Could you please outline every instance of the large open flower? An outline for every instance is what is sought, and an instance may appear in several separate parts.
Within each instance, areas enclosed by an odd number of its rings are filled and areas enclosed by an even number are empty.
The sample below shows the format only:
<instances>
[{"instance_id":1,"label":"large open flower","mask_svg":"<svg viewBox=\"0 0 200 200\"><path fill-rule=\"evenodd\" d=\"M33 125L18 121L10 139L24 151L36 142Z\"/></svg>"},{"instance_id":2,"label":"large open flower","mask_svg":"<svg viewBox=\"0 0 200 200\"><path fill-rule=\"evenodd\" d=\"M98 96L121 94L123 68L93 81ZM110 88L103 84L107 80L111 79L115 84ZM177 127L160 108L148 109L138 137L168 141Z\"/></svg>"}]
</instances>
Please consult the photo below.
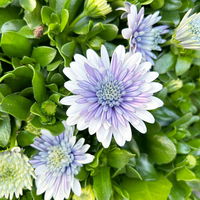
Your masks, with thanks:
<instances>
[{"instance_id":1,"label":"large open flower","mask_svg":"<svg viewBox=\"0 0 200 200\"><path fill-rule=\"evenodd\" d=\"M122 30L122 34L125 39L129 39L129 40L131 51L136 52L141 52L143 56L144 59L153 63L153 62L152 58L156 59L156 55L152 52L153 50L160 51L161 51L161 47L158 45L165 42L165 40L161 38L161 35L167 33L168 31L168 26L164 25L153 27L153 25L157 23L161 18L159 15L159 11L144 18L144 8L141 8L138 13L137 11L137 7L136 6L129 3L130 4L126 4L126 7L125 7L127 15L128 24L128 28L126 28Z\"/></svg>"},{"instance_id":2,"label":"large open flower","mask_svg":"<svg viewBox=\"0 0 200 200\"><path fill-rule=\"evenodd\" d=\"M17 199L23 193L23 189L27 189L31 190L32 186L32 176L34 176L34 171L31 165L30 165L28 157L21 152L20 148L16 147L9 151L1 152L0 155L0 198L4 197L8 199L8 198L13 199L14 195Z\"/></svg>"},{"instance_id":3,"label":"large open flower","mask_svg":"<svg viewBox=\"0 0 200 200\"><path fill-rule=\"evenodd\" d=\"M40 138L36 138L34 144L31 146L35 148L40 152L29 162L35 167L36 180L37 194L41 194L45 192L44 200L50 200L52 197L56 200L63 200L69 197L71 189L78 197L81 193L81 187L79 181L73 176L77 175L80 169L84 164L92 162L94 156L93 156L85 152L89 149L90 145L84 145L84 139L82 138L76 142L76 138L73 134L73 128L65 125L64 122L65 127L65 131L58 136L52 136L47 130L42 130L42 135Z\"/></svg>"},{"instance_id":4,"label":"large open flower","mask_svg":"<svg viewBox=\"0 0 200 200\"><path fill-rule=\"evenodd\" d=\"M173 42L178 46L180 46L187 49L200 49L200 13L194 13L194 14L190 16L190 14L192 10L190 9L185 15L181 21L179 25L176 29L172 39L172 43Z\"/></svg>"},{"instance_id":5,"label":"large open flower","mask_svg":"<svg viewBox=\"0 0 200 200\"><path fill-rule=\"evenodd\" d=\"M64 68L64 73L70 80L65 83L65 87L75 95L64 97L61 101L61 103L70 106L67 112L68 117L67 122L69 125L73 125L77 124L77 129L82 130L88 128L91 135L96 133L98 141L102 142L104 147L108 147L111 141L113 135L118 145L123 146L126 140L130 142L132 135L129 121L139 132L146 133L146 126L142 120L150 123L154 123L154 117L147 110L155 109L163 105L162 101L152 95L162 88L161 84L152 81L158 77L158 73L149 71L151 67L151 63L147 62L141 62L142 57L141 53L137 53L133 54L125 52L124 46L120 45L115 50L112 56L111 64L106 48L102 45L100 58L92 49L87 50L87 58L81 55L77 54L74 56L75 62L70 63L70 68Z\"/></svg>"}]
</instances>

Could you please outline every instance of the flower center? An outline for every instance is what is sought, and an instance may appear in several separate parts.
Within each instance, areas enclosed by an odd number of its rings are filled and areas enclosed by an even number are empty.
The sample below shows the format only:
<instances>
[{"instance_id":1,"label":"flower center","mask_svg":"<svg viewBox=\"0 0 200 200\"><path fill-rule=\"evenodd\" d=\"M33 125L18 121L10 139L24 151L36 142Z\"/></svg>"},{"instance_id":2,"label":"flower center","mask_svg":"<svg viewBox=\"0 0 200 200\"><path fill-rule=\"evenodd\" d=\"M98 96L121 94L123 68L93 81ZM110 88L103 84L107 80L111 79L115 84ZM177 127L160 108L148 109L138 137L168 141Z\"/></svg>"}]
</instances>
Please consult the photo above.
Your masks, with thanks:
<instances>
[{"instance_id":1,"label":"flower center","mask_svg":"<svg viewBox=\"0 0 200 200\"><path fill-rule=\"evenodd\" d=\"M119 82L110 77L102 82L99 86L97 90L96 94L98 98L98 102L103 105L107 105L111 107L115 106L116 105L118 106L122 100L121 97L123 95L122 90L123 89Z\"/></svg>"},{"instance_id":2,"label":"flower center","mask_svg":"<svg viewBox=\"0 0 200 200\"><path fill-rule=\"evenodd\" d=\"M15 170L7 165L5 167L4 165L2 169L1 167L0 176L0 181L3 182L1 181L5 182L7 180L12 180L14 178L15 174Z\"/></svg>"},{"instance_id":3,"label":"flower center","mask_svg":"<svg viewBox=\"0 0 200 200\"><path fill-rule=\"evenodd\" d=\"M191 31L194 35L194 39L198 40L199 42L200 40L200 19L195 19L191 21L190 24L191 28L190 26L191 30Z\"/></svg>"},{"instance_id":4,"label":"flower center","mask_svg":"<svg viewBox=\"0 0 200 200\"><path fill-rule=\"evenodd\" d=\"M47 163L48 166L50 170L55 171L65 170L65 167L67 167L73 162L74 158L73 153L72 155L68 148L64 148L63 146L52 146L48 152Z\"/></svg>"}]
</instances>

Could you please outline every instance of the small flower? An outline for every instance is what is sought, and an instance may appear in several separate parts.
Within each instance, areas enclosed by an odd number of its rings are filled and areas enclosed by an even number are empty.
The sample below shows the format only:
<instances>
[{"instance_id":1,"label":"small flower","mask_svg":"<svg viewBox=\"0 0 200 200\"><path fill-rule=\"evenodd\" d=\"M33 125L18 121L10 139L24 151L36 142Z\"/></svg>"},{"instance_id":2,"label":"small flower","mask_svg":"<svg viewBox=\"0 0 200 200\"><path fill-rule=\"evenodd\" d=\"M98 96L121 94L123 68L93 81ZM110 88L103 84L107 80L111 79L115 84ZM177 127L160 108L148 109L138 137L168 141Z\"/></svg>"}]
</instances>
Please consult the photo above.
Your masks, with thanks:
<instances>
[{"instance_id":1,"label":"small flower","mask_svg":"<svg viewBox=\"0 0 200 200\"><path fill-rule=\"evenodd\" d=\"M138 13L137 11L137 7L134 5L127 4L126 9L128 13L127 17L128 23L128 28L126 28L122 30L122 34L125 39L129 39L130 47L131 51L136 52L141 52L144 59L152 63L153 63L152 57L154 60L157 56L152 52L153 50L160 51L161 51L159 44L164 44L165 40L161 38L161 35L167 33L168 31L168 26L164 25L153 27L153 25L157 23L161 18L159 15L159 12L156 12L152 15L148 15L148 16L144 18L144 8L141 8Z\"/></svg>"},{"instance_id":2,"label":"small flower","mask_svg":"<svg viewBox=\"0 0 200 200\"><path fill-rule=\"evenodd\" d=\"M56 200L62 200L69 197L71 189L78 197L81 193L81 187L79 181L73 176L77 175L81 167L85 164L92 162L94 157L86 152L90 146L86 144L84 146L84 139L82 138L76 142L76 138L73 134L73 128L65 125L65 131L58 136L52 136L47 130L42 130L42 135L40 138L36 138L34 144L31 146L35 148L40 152L35 156L34 156L31 162L35 169L36 179L37 194L41 194L45 192L44 200L50 200L52 197Z\"/></svg>"},{"instance_id":3,"label":"small flower","mask_svg":"<svg viewBox=\"0 0 200 200\"><path fill-rule=\"evenodd\" d=\"M27 156L20 152L20 148L16 147L9 151L1 152L0 155L0 198L4 198L3 197L12 199L15 196L17 199L23 193L23 189L27 189L31 190L32 186L32 175L34 178L34 171L32 167L29 162L29 160Z\"/></svg>"},{"instance_id":4,"label":"small flower","mask_svg":"<svg viewBox=\"0 0 200 200\"><path fill-rule=\"evenodd\" d=\"M191 12L191 8L185 15L176 29L174 34L172 38L172 42L178 46L182 47L186 49L200 49L200 13L196 13L190 16L189 16Z\"/></svg>"},{"instance_id":5,"label":"small flower","mask_svg":"<svg viewBox=\"0 0 200 200\"><path fill-rule=\"evenodd\" d=\"M86 0L85 5L85 10L88 16L95 18L99 17L104 16L111 12L112 10L110 6L107 2L107 0Z\"/></svg>"},{"instance_id":6,"label":"small flower","mask_svg":"<svg viewBox=\"0 0 200 200\"><path fill-rule=\"evenodd\" d=\"M98 141L102 143L106 149L109 145L113 135L118 145L123 146L126 141L130 141L132 136L129 121L139 132L146 133L146 127L143 120L150 123L154 123L154 118L151 113L145 111L157 108L163 105L162 101L155 97L153 97L153 93L158 92L162 87L161 83L151 82L158 77L158 73L149 71L151 67L151 63L147 62L141 62L142 58L141 52L133 54L125 52L124 46L120 45L115 49L110 62L107 50L103 45L101 49L101 58L91 49L87 50L87 58L81 55L77 54L74 56L75 62L70 63L70 68L64 68L65 75L71 80L65 83L65 87L75 95L64 97L61 101L62 104L70 106L67 112L68 117L67 122L68 125L73 125L77 124L77 129L82 130L88 128L91 135L96 133Z\"/></svg>"}]
</instances>

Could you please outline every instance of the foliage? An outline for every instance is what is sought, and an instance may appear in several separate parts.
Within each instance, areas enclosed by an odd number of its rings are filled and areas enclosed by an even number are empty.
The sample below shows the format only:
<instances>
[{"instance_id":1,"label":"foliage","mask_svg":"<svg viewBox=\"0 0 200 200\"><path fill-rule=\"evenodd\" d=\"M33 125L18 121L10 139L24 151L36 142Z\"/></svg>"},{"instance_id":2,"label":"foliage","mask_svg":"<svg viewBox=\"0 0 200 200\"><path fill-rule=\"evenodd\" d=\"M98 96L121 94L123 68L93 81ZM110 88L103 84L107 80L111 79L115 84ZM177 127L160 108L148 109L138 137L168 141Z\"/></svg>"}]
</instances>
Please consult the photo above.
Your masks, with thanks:
<instances>
[{"instance_id":1,"label":"foliage","mask_svg":"<svg viewBox=\"0 0 200 200\"><path fill-rule=\"evenodd\" d=\"M75 53L85 54L88 47L98 51L103 43L111 54L116 45L123 44L127 46L129 42L121 38L121 30L126 26L126 22L120 18L121 11L115 9L123 6L124 0L108 0L113 10L106 16L101 16L93 18L83 15L84 0L2 0L0 4L0 124L0 147L1 151L17 146L23 147L26 154L30 157L35 153L30 146L36 136L40 135L40 129L46 129L57 135L61 133L64 128L61 121L66 119L66 107L61 105L59 99L70 94L64 87L65 77L62 71L73 59ZM86 130L78 133L91 145L90 153L95 155L95 160L82 169L77 176L81 182L83 188L89 185L92 196L99 200L199 200L197 192L200 191L200 101L200 51L179 49L167 42L162 47L162 51L157 54L158 58L155 62L154 70L160 73L159 81L164 86L157 96L165 102L163 107L153 111L156 121L154 125L148 125L148 134L142 135L133 129L133 139L122 148L117 147L114 141L108 149L103 149L93 136L89 136ZM146 8L148 14L159 10L162 17L160 24L168 24L171 31L167 34L165 39L169 41L174 30L187 10L193 7L196 12L200 11L200 2L196 0L130 0L130 2ZM43 196L37 196L33 187L32 191L25 191L20 200L41 200ZM72 195L69 199L75 199Z\"/></svg>"}]
</instances>

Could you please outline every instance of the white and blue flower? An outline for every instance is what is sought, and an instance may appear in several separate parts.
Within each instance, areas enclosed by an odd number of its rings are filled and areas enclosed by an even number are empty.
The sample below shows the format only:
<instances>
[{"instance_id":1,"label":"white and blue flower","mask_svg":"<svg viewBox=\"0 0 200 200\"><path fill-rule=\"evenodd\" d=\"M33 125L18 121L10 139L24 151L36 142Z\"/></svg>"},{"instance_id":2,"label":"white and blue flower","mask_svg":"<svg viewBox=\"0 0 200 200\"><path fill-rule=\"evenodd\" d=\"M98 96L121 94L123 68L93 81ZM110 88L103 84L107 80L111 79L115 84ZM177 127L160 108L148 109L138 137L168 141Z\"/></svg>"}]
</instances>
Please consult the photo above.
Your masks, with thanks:
<instances>
[{"instance_id":1,"label":"white and blue flower","mask_svg":"<svg viewBox=\"0 0 200 200\"><path fill-rule=\"evenodd\" d=\"M109 146L113 135L118 145L123 146L126 141L130 141L132 137L132 132L129 122L139 131L143 133L147 131L143 120L150 123L154 123L154 118L151 113L146 111L157 108L163 105L162 101L152 95L154 93L159 91L163 88L161 84L153 81L160 75L156 72L150 72L151 66L151 62L142 62L142 57L141 53L125 53L125 49L124 46L120 45L115 50L112 56L111 63L106 48L102 45L100 58L92 49L87 50L87 57L77 54L74 57L75 61L70 63L70 67L64 67L64 73L70 80L65 83L65 87L75 95L64 97L61 101L62 104L70 106L67 111L68 118L66 123L69 125L77 125L78 130L83 130L89 127L89 133L92 135L96 133L98 141L102 143L105 148Z\"/></svg>"},{"instance_id":2,"label":"white and blue flower","mask_svg":"<svg viewBox=\"0 0 200 200\"><path fill-rule=\"evenodd\" d=\"M52 197L56 200L63 200L68 198L71 190L78 196L81 194L81 187L79 181L75 177L78 173L81 167L85 164L92 162L94 156L86 153L90 146L91 145L85 144L84 146L84 141L83 137L76 142L76 138L73 134L73 128L65 125L64 122L65 127L65 131L58 136L52 136L49 131L42 130L42 136L35 139L34 144L30 145L39 151L39 153L33 157L34 158L30 161L35 169L36 179L37 195L45 193L44 198L46 200L50 200Z\"/></svg>"},{"instance_id":3,"label":"white and blue flower","mask_svg":"<svg viewBox=\"0 0 200 200\"><path fill-rule=\"evenodd\" d=\"M200 48L200 13L194 13L194 14L190 16L192 10L190 9L185 15L176 29L172 39L172 43L173 41L178 46L182 47L186 49L194 49L199 50Z\"/></svg>"},{"instance_id":4,"label":"white and blue flower","mask_svg":"<svg viewBox=\"0 0 200 200\"><path fill-rule=\"evenodd\" d=\"M159 45L164 43L166 40L162 39L161 35L167 33L168 31L168 26L166 25L154 26L161 18L158 11L153 14L149 15L146 17L144 17L144 10L143 6L137 13L137 8L136 6L129 3L128 5L126 2L125 6L126 6L124 10L126 14L123 14L123 19L125 15L126 17L127 15L128 24L128 28L126 28L122 30L122 34L124 38L129 40L130 48L132 52L141 52L144 60L146 60L152 63L156 56L152 51L156 50L157 51L161 51L161 47Z\"/></svg>"}]
</instances>

